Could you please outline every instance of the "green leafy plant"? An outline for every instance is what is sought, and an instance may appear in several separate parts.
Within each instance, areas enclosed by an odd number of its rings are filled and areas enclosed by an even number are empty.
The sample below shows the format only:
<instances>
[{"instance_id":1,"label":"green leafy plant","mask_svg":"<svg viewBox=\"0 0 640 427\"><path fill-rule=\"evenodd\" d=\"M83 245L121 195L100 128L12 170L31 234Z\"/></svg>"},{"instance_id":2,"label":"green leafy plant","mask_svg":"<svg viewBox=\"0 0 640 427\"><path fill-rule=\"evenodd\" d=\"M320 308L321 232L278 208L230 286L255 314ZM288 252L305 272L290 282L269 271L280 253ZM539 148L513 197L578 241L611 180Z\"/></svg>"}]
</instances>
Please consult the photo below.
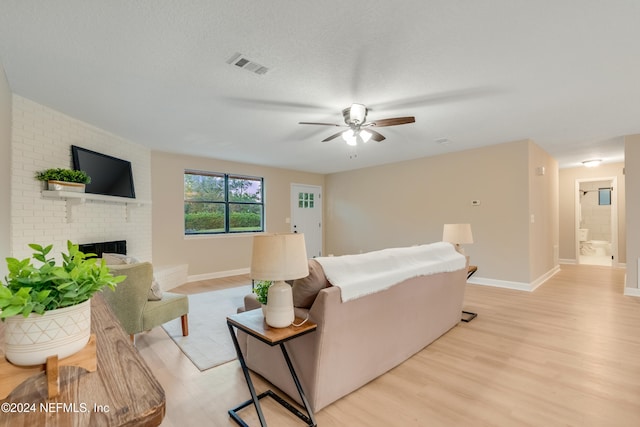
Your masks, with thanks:
<instances>
[{"instance_id":1,"label":"green leafy plant","mask_svg":"<svg viewBox=\"0 0 640 427\"><path fill-rule=\"evenodd\" d=\"M95 254L85 254L79 250L78 246L68 241L67 245L68 253L62 253L63 265L56 265L56 261L52 258L47 258L54 245L44 246L30 243L29 247L35 251L31 258L20 260L11 257L6 258L9 274L5 278L6 284L0 285L0 319L22 314L25 318L31 313L42 314L47 311L79 304L91 298L95 292L100 291L106 286L114 291L116 285L124 280L127 276L113 276L103 260L99 264L97 258L87 258ZM39 262L39 266L34 265L33 260Z\"/></svg>"},{"instance_id":2,"label":"green leafy plant","mask_svg":"<svg viewBox=\"0 0 640 427\"><path fill-rule=\"evenodd\" d=\"M272 285L273 281L259 281L254 284L253 293L255 293L258 301L262 304L267 304L268 289Z\"/></svg>"},{"instance_id":3,"label":"green leafy plant","mask_svg":"<svg viewBox=\"0 0 640 427\"><path fill-rule=\"evenodd\" d=\"M91 179L87 173L81 170L76 170L60 168L53 168L38 172L37 172L35 176L37 180L46 181L54 180L56 181L71 182L76 183L89 184L91 181Z\"/></svg>"}]
</instances>

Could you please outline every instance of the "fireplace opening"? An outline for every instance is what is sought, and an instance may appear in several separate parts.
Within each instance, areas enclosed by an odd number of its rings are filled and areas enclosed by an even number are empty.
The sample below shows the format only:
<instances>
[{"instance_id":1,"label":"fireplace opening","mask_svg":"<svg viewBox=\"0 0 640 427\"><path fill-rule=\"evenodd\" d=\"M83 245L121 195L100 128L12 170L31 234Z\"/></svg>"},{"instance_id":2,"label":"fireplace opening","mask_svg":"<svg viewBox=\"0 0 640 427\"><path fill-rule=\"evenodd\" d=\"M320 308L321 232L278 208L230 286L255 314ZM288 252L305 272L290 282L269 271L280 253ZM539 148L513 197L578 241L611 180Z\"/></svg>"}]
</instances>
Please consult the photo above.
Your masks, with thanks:
<instances>
[{"instance_id":1,"label":"fireplace opening","mask_svg":"<svg viewBox=\"0 0 640 427\"><path fill-rule=\"evenodd\" d=\"M97 258L101 258L103 253L114 253L127 255L126 240L119 240L117 241L99 242L83 244L79 244L79 249L84 253L89 253L96 254Z\"/></svg>"}]
</instances>

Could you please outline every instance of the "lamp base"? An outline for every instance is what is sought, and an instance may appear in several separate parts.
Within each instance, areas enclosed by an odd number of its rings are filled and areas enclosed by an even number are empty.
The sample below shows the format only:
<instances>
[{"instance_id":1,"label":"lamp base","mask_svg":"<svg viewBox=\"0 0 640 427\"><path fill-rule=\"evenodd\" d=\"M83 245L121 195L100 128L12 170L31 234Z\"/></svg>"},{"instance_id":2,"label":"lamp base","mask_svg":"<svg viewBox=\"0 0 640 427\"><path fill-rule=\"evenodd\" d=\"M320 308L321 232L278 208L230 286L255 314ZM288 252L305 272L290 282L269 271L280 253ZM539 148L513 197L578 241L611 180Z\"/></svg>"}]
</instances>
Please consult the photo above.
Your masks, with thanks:
<instances>
[{"instance_id":1,"label":"lamp base","mask_svg":"<svg viewBox=\"0 0 640 427\"><path fill-rule=\"evenodd\" d=\"M283 281L278 281L270 286L268 292L265 320L268 325L275 328L284 328L289 326L294 320L294 314L292 292L291 286Z\"/></svg>"}]
</instances>

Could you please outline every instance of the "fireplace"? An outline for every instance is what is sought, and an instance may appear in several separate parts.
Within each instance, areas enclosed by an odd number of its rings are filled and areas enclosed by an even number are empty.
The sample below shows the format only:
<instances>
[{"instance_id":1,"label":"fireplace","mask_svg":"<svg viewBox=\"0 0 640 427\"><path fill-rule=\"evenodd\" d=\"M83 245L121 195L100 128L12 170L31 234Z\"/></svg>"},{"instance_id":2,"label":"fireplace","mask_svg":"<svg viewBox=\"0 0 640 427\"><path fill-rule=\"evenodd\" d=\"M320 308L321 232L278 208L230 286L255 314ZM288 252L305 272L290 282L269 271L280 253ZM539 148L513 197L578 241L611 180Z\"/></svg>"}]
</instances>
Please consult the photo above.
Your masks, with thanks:
<instances>
[{"instance_id":1,"label":"fireplace","mask_svg":"<svg viewBox=\"0 0 640 427\"><path fill-rule=\"evenodd\" d=\"M96 254L100 258L103 253L114 253L127 255L126 240L117 240L119 241L99 242L83 244L79 244L79 248L81 252Z\"/></svg>"}]
</instances>

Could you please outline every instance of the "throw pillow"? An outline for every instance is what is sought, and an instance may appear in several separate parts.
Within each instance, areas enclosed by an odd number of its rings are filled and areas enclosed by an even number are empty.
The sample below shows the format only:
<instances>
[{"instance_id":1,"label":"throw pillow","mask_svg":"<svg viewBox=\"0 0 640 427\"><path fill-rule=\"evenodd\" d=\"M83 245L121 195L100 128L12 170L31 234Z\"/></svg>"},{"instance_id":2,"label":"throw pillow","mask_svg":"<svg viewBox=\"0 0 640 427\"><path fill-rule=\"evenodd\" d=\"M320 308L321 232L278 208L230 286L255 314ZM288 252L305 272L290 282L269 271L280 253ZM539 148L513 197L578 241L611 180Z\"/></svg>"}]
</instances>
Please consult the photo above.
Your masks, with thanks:
<instances>
[{"instance_id":1,"label":"throw pillow","mask_svg":"<svg viewBox=\"0 0 640 427\"><path fill-rule=\"evenodd\" d=\"M148 299L150 301L158 301L162 299L163 293L158 282L157 281L154 276L152 280L152 282L151 286L149 290Z\"/></svg>"},{"instance_id":2,"label":"throw pillow","mask_svg":"<svg viewBox=\"0 0 640 427\"><path fill-rule=\"evenodd\" d=\"M101 258L105 261L106 265L122 265L127 264L127 263L123 257L119 254L103 253Z\"/></svg>"},{"instance_id":3,"label":"throw pillow","mask_svg":"<svg viewBox=\"0 0 640 427\"><path fill-rule=\"evenodd\" d=\"M141 262L133 257L121 254L111 253L103 253L102 257L107 265L114 265L135 264ZM148 301L157 301L162 299L163 294L159 284L154 276L149 290L148 297Z\"/></svg>"},{"instance_id":4,"label":"throw pillow","mask_svg":"<svg viewBox=\"0 0 640 427\"><path fill-rule=\"evenodd\" d=\"M329 282L328 282L320 264L315 259L309 259L308 265L309 269L309 275L304 278L294 280L292 290L294 306L301 308L310 308L314 302L319 292L325 288L331 286Z\"/></svg>"}]
</instances>

